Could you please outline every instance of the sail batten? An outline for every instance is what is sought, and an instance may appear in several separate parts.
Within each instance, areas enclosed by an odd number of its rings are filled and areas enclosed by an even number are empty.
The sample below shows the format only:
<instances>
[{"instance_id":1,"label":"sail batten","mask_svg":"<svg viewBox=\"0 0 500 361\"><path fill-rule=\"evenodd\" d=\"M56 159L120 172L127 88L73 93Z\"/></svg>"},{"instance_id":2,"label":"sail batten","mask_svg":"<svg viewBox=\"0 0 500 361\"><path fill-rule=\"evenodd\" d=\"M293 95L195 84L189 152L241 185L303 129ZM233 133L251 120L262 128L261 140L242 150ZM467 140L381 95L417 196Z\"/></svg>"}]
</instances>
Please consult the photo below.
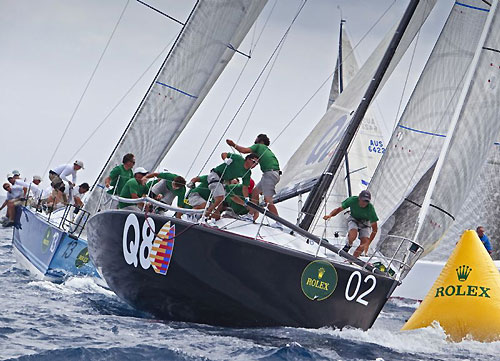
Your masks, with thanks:
<instances>
[{"instance_id":1,"label":"sail batten","mask_svg":"<svg viewBox=\"0 0 500 361\"><path fill-rule=\"evenodd\" d=\"M99 177L96 183L101 184L114 166L119 165L124 154L131 153L135 154L137 165L152 171L156 169L189 121L234 54L267 2L267 0L198 0L189 17L148 91ZM90 195L86 208L94 213L101 192L96 186Z\"/></svg>"}]
</instances>

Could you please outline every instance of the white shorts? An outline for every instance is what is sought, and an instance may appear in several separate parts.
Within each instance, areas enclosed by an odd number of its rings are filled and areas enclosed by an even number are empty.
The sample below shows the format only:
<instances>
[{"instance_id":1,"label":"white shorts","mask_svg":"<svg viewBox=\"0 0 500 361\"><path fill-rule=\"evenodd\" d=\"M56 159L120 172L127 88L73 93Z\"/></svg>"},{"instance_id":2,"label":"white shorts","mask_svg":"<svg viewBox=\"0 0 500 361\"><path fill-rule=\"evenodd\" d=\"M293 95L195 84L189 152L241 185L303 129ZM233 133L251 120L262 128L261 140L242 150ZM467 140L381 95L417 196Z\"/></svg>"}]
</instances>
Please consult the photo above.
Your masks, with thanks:
<instances>
[{"instance_id":1,"label":"white shorts","mask_svg":"<svg viewBox=\"0 0 500 361\"><path fill-rule=\"evenodd\" d=\"M360 221L354 218L350 215L347 218L348 226L348 230L355 229L358 231L358 236L360 239L363 238L367 238L370 236L371 232L371 226L368 221Z\"/></svg>"},{"instance_id":2,"label":"white shorts","mask_svg":"<svg viewBox=\"0 0 500 361\"><path fill-rule=\"evenodd\" d=\"M208 175L207 179L208 183L208 187L212 194L212 197L224 197L226 193L223 185L219 175L213 171Z\"/></svg>"},{"instance_id":3,"label":"white shorts","mask_svg":"<svg viewBox=\"0 0 500 361\"><path fill-rule=\"evenodd\" d=\"M276 193L275 189L277 184L280 180L280 173L281 172L274 170L264 172L260 181L256 187L263 193L264 197L273 197Z\"/></svg>"},{"instance_id":4,"label":"white shorts","mask_svg":"<svg viewBox=\"0 0 500 361\"><path fill-rule=\"evenodd\" d=\"M188 197L188 201L190 206L195 207L206 203L206 200L202 198L199 194L195 192L196 193L190 193Z\"/></svg>"}]
</instances>

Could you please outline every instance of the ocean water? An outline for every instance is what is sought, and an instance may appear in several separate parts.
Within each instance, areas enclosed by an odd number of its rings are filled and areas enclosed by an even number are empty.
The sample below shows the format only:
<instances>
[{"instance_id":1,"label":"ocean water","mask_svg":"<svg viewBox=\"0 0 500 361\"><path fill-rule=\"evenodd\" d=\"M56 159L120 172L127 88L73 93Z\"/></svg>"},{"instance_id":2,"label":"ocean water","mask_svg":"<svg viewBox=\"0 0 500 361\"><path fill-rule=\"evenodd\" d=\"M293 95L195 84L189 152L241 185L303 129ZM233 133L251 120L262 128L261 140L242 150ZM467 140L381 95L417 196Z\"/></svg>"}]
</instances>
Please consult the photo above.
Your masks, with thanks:
<instances>
[{"instance_id":1,"label":"ocean water","mask_svg":"<svg viewBox=\"0 0 500 361\"><path fill-rule=\"evenodd\" d=\"M73 277L60 284L39 280L17 266L12 254L11 239L11 230L0 229L0 360L234 360L464 360L500 360L500 342L487 344L474 341L465 341L458 343L449 343L440 327L404 332L398 331L418 305L412 301L391 300L383 310L373 328L366 332L355 329L339 330L328 328L314 330L287 328L245 329L234 329L175 322L162 322L135 310L123 302L110 291L99 287L92 278Z\"/></svg>"}]
</instances>

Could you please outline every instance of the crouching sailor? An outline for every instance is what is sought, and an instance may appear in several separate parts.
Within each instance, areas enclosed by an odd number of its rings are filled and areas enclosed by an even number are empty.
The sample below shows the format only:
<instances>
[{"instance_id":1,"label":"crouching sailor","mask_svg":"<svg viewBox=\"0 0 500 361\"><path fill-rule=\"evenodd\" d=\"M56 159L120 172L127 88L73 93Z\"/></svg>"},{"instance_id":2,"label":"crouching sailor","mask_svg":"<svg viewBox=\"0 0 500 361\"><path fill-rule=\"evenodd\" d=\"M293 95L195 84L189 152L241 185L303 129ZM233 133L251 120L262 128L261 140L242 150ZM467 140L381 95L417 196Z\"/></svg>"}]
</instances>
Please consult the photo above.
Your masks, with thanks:
<instances>
[{"instance_id":1,"label":"crouching sailor","mask_svg":"<svg viewBox=\"0 0 500 361\"><path fill-rule=\"evenodd\" d=\"M6 199L0 207L0 211L7 206L7 213L8 221L2 225L5 227L13 226L15 222L16 211L16 207L22 204L22 199L26 196L27 188L15 184L13 185L9 183L4 183L3 186L4 190L8 193Z\"/></svg>"},{"instance_id":2,"label":"crouching sailor","mask_svg":"<svg viewBox=\"0 0 500 361\"><path fill-rule=\"evenodd\" d=\"M172 173L165 172L161 173L152 173L144 177L144 180L154 177L156 177L160 180L154 184L151 189L151 197L166 204L171 205L174 199L177 197L177 206L183 209L185 205L184 200L186 192L186 182L183 177ZM181 218L181 213L178 212L174 215L178 218Z\"/></svg>"},{"instance_id":3,"label":"crouching sailor","mask_svg":"<svg viewBox=\"0 0 500 361\"><path fill-rule=\"evenodd\" d=\"M64 194L65 186L64 182L66 181L71 189L76 185L77 173L80 169L84 169L84 165L82 161L77 160L72 164L64 164L57 167L49 171L49 178L51 182L51 185L54 190L54 197L58 194L63 198L64 203L68 203L67 195ZM67 178L71 175L71 181Z\"/></svg>"},{"instance_id":4,"label":"crouching sailor","mask_svg":"<svg viewBox=\"0 0 500 361\"><path fill-rule=\"evenodd\" d=\"M359 196L353 196L348 198L342 202L341 206L335 209L327 215L323 217L326 220L332 218L346 209L350 209L350 214L347 220L348 222L348 242L343 250L348 252L358 235L361 242L360 246L354 251L354 256L357 257L364 251L366 256L370 245L377 233L378 229L377 223L378 219L374 206L371 203L371 192L364 190L360 192Z\"/></svg>"},{"instance_id":5,"label":"crouching sailor","mask_svg":"<svg viewBox=\"0 0 500 361\"><path fill-rule=\"evenodd\" d=\"M244 158L237 154L229 153L222 153L222 158L224 162L215 168L214 167L207 178L208 182L208 186L214 200L213 202L207 210L206 214L207 218L212 216L216 219L220 219L220 210L226 194L223 183L224 181L229 182L234 179L242 179L243 188L242 190L244 198L248 199L249 196L248 187L250 185L251 171L258 163L258 156L252 152Z\"/></svg>"},{"instance_id":6,"label":"crouching sailor","mask_svg":"<svg viewBox=\"0 0 500 361\"><path fill-rule=\"evenodd\" d=\"M143 185L142 180L147 174L147 170L142 167L137 167L134 171L134 177L128 180L123 187L120 193L120 198L134 199L141 198L146 195L147 195L148 191L147 186ZM119 202L118 208L121 209L140 211L144 205L143 203L133 204L129 203Z\"/></svg>"},{"instance_id":7,"label":"crouching sailor","mask_svg":"<svg viewBox=\"0 0 500 361\"><path fill-rule=\"evenodd\" d=\"M198 176L193 178L187 186L192 189L189 192L187 197L188 203L193 209L204 209L206 206L206 204L210 197L210 191L208 187L208 175L204 175L202 176ZM197 186L196 183L200 183Z\"/></svg>"}]
</instances>

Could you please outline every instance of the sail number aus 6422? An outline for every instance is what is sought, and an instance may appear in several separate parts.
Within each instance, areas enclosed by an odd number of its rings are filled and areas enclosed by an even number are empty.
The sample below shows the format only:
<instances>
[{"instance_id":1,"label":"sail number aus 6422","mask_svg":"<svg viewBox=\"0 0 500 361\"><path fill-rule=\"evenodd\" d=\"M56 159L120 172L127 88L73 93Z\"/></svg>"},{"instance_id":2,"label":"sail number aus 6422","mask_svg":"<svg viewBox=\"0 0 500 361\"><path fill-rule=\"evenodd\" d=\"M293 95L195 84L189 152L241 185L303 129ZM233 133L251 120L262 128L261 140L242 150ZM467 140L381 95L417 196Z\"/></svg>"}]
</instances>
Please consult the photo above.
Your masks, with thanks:
<instances>
[{"instance_id":1,"label":"sail number aus 6422","mask_svg":"<svg viewBox=\"0 0 500 361\"><path fill-rule=\"evenodd\" d=\"M377 280L374 275L367 275L364 279L363 283L370 284L369 288L363 292L360 293L360 290L362 282L362 274L358 271L354 271L350 276L346 286L345 293L345 297L347 301L354 301L363 305L367 307L368 301L364 298L367 296L375 289Z\"/></svg>"}]
</instances>

